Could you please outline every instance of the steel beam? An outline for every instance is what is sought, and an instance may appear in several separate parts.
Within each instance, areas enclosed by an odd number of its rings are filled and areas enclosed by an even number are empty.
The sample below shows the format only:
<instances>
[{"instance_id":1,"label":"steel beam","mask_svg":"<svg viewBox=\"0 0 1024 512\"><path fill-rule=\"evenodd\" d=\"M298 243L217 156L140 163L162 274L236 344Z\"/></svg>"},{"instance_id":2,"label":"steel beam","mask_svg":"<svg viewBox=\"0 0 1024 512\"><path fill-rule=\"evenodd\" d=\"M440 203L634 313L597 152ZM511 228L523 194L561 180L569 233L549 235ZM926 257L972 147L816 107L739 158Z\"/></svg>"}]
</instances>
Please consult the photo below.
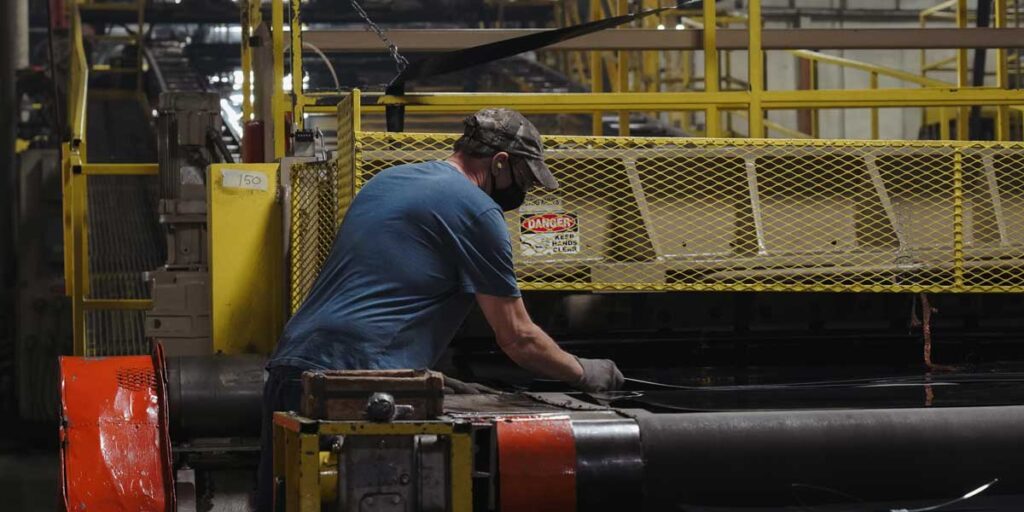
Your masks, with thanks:
<instances>
[{"instance_id":1,"label":"steel beam","mask_svg":"<svg viewBox=\"0 0 1024 512\"><path fill-rule=\"evenodd\" d=\"M1024 28L977 28L966 30L951 28L931 28L927 29L769 29L762 32L762 50L814 49L916 49L1003 48L1017 47L1024 38ZM622 29L595 33L552 45L547 50L699 50L703 48L703 30ZM400 29L388 31L388 35L403 53L451 51L541 32L541 29ZM326 52L385 52L385 48L374 33L363 30L307 30L302 33L303 40ZM716 46L723 50L743 50L748 48L748 35L746 29L718 29L716 33Z\"/></svg>"}]
</instances>

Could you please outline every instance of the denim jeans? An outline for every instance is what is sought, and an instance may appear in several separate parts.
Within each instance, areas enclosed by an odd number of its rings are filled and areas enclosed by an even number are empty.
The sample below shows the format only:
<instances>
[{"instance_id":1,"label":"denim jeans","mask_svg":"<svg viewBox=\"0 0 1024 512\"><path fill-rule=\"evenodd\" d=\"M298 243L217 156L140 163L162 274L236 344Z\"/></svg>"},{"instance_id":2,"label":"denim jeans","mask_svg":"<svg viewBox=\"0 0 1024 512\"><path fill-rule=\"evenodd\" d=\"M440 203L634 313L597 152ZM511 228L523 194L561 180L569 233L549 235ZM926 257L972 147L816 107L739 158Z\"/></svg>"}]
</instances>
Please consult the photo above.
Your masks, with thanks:
<instances>
[{"instance_id":1,"label":"denim jeans","mask_svg":"<svg viewBox=\"0 0 1024 512\"><path fill-rule=\"evenodd\" d=\"M263 390L262 409L261 450L258 474L258 483L256 505L256 512L273 512L273 443L272 416L275 411L298 411L302 395L301 376L303 370L292 367L277 367L271 369Z\"/></svg>"}]
</instances>

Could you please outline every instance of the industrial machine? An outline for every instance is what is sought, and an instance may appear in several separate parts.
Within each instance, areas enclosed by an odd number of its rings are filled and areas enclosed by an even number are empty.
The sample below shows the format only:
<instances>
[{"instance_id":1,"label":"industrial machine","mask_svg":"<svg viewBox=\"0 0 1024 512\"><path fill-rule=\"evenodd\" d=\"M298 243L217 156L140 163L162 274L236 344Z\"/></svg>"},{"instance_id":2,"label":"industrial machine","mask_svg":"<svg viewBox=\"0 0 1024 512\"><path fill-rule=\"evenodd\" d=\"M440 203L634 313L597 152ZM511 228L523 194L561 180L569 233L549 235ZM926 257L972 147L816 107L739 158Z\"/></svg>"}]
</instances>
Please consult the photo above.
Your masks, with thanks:
<instances>
[{"instance_id":1,"label":"industrial machine","mask_svg":"<svg viewBox=\"0 0 1024 512\"><path fill-rule=\"evenodd\" d=\"M590 396L523 378L501 361L478 319L470 318L443 370L451 376L488 380L500 393L460 394L444 390L441 378L353 383L360 376L307 373L303 410L274 413L274 464L276 505L285 511L766 510L925 510L964 498L973 507L1013 511L1024 495L1021 371L994 364L944 369L930 359L932 316L938 306L952 331L972 338L971 355L984 361L989 345L1019 333L1024 273L1024 147L1020 142L701 139L554 135L546 138L548 163L563 184L557 192L537 192L507 217L522 290L549 315L537 320L576 352L613 355L632 378L624 392ZM750 135L764 135L764 110L913 104L942 110L966 101L993 106L1004 123L1009 106L1024 103L1021 91L964 88L843 92L766 91L757 77L747 90L692 93L601 93L603 77L586 93L363 96L359 90L316 95L304 90L302 49L309 40L344 51L352 34L304 29L293 1L285 29L284 2L273 0L267 24L259 2L242 2L242 78L247 162L237 162L222 141L219 96L189 91L164 94L156 108L158 164L91 162L85 152L88 70L77 3L72 3L71 141L63 153L66 276L72 303L76 356L61 359L61 434L63 497L68 510L147 510L177 512L247 510L255 481L264 362L288 316L301 305L328 253L347 206L366 180L394 165L446 157L456 137L458 114L501 103L538 115L585 114L602 131L602 111L617 111L620 135L630 135L630 112L705 110L708 135L718 135L718 110L748 112ZM103 271L89 264L98 224L90 224L90 179L126 176L153 180L167 257L147 270L148 298L97 295L93 282ZM144 323L145 350L119 350L104 343L135 328L132 320L102 331L94 315L108 309ZM727 372L753 353L778 350L783 368L797 353L811 370L795 382L773 367ZM885 344L887 361L919 361L923 340L925 365L867 376L848 368ZM404 111L408 116L450 114L444 130L425 133L386 131ZM670 44L715 46L714 2L704 2L705 34ZM753 1L748 48L762 55L759 2ZM724 350L717 364L696 364L694 346L711 355ZM313 385L326 378L343 379L335 396ZM750 77L762 76L761 59L751 59ZM341 414L327 404L340 396L348 401ZM717 75L717 59L708 59L706 81ZM915 315L919 331L906 332L909 315ZM773 49L790 49L777 32ZM286 38L294 57L286 68Z\"/></svg>"},{"instance_id":2,"label":"industrial machine","mask_svg":"<svg viewBox=\"0 0 1024 512\"><path fill-rule=\"evenodd\" d=\"M389 386L340 387L340 396L367 404L338 418L315 404L332 396L307 385L304 411L275 413L274 426L277 499L286 510L568 510L645 509L717 510L743 506L777 508L797 503L848 505L851 500L894 509L928 505L993 484L999 499L1024 493L1017 427L1023 413L1015 383L956 373L768 386L694 387L635 382L628 391L601 396L535 392L448 396L430 408ZM524 289L592 288L598 290L796 288L894 290L1016 287L1018 245L981 227L1018 222L991 209L996 197L1004 209L1016 203L1018 174L1006 165L1024 157L1020 144L938 143L861 144L623 139L549 136L551 167L564 176L557 195L536 195L509 219ZM262 358L233 356L165 357L162 346L154 356L63 360L65 496L70 507L145 497L144 509L214 510L246 503L252 482L262 379ZM273 329L287 307L298 307L323 260L346 204L368 177L396 163L441 157L457 135L360 132L359 91L339 103L338 149L334 161L286 160L285 165L215 164L201 172L206 190L213 338L252 345L262 329ZM960 230L965 244L957 257L955 224L935 216L948 184L953 197L973 198ZM279 281L260 278L290 251L290 301L252 301L253 294L285 292ZM812 157L825 191L808 196L811 177L788 170ZM546 214L574 220L549 234L529 220ZM131 487L123 486L125 464L138 468ZM283 224L279 198L287 198L288 222ZM983 177L999 167L995 189ZM440 385L434 386L432 399L441 400ZM811 205L829 213L808 215ZM230 233L226 248L217 233ZM587 168L587 180L573 173Z\"/></svg>"}]
</instances>

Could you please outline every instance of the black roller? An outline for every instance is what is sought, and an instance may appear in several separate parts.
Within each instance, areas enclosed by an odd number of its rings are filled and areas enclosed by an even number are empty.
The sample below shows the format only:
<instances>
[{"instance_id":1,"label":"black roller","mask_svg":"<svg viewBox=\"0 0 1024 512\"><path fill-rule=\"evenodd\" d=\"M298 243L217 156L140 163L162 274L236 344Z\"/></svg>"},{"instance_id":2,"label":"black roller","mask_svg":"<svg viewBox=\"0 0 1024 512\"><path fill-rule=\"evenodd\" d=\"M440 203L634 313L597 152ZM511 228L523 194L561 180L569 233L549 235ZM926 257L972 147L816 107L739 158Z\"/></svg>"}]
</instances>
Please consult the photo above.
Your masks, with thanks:
<instances>
[{"instance_id":1,"label":"black roller","mask_svg":"<svg viewBox=\"0 0 1024 512\"><path fill-rule=\"evenodd\" d=\"M639 427L635 421L628 419L604 419L600 420L576 420L572 422L577 458L576 478L578 510L632 510L642 500L643 464Z\"/></svg>"},{"instance_id":2,"label":"black roller","mask_svg":"<svg viewBox=\"0 0 1024 512\"><path fill-rule=\"evenodd\" d=\"M172 439L177 440L200 437L258 437L260 433L261 402L265 358L256 356L197 356L168 358L167 363L169 414Z\"/></svg>"},{"instance_id":3,"label":"black roller","mask_svg":"<svg viewBox=\"0 0 1024 512\"><path fill-rule=\"evenodd\" d=\"M737 506L800 504L799 494L813 486L837 491L864 501L953 498L996 478L1000 480L990 493L1015 494L1024 493L1024 406L872 410L822 410L798 411L676 414L637 413L645 462L644 510L682 509L687 505Z\"/></svg>"}]
</instances>

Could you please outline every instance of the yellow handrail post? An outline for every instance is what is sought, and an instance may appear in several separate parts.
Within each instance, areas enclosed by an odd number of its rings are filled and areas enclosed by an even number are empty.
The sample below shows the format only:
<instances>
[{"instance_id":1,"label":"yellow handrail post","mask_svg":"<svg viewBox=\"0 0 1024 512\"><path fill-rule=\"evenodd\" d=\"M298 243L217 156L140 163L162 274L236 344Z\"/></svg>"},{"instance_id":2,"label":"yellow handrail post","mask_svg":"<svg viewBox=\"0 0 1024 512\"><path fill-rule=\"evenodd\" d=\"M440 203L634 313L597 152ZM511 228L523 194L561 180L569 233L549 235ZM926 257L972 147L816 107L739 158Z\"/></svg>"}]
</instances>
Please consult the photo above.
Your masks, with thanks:
<instances>
[{"instance_id":1,"label":"yellow handrail post","mask_svg":"<svg viewBox=\"0 0 1024 512\"><path fill-rule=\"evenodd\" d=\"M616 88L617 92L624 93L629 91L629 67L628 52L620 49L617 53L617 73ZM629 122L630 120L630 111L621 111L618 113L619 121L619 125L618 136L629 136L630 132ZM628 0L618 0L617 7L618 15L628 15Z\"/></svg>"},{"instance_id":2,"label":"yellow handrail post","mask_svg":"<svg viewBox=\"0 0 1024 512\"><path fill-rule=\"evenodd\" d=\"M302 42L300 8L301 0L291 0L290 19L291 53L291 64L292 90L290 106L293 113L293 125L298 129L302 129L304 125L303 106L304 102L303 93L303 70L302 59L303 49Z\"/></svg>"},{"instance_id":3,"label":"yellow handrail post","mask_svg":"<svg viewBox=\"0 0 1024 512\"><path fill-rule=\"evenodd\" d=\"M871 139L876 140L879 138L879 109L876 107L871 109ZM870 72L870 87L873 91L878 88L879 75L878 72Z\"/></svg>"},{"instance_id":4,"label":"yellow handrail post","mask_svg":"<svg viewBox=\"0 0 1024 512\"><path fill-rule=\"evenodd\" d=\"M272 109L273 115L272 123L274 139L274 159L284 158L286 151L286 142L285 119L286 107L282 81L284 74L284 37L283 33L284 23L283 0L273 0L271 8L272 18L273 73L274 77L271 87L272 91L273 105Z\"/></svg>"},{"instance_id":5,"label":"yellow handrail post","mask_svg":"<svg viewBox=\"0 0 1024 512\"><path fill-rule=\"evenodd\" d=\"M968 86L968 52L966 48L957 49L957 87L963 88ZM970 109L967 107L959 107L957 123L957 140L965 140L969 139L969 125L968 127ZM967 0L957 0L956 17L956 21L957 27L962 29L967 27Z\"/></svg>"},{"instance_id":6,"label":"yellow handrail post","mask_svg":"<svg viewBox=\"0 0 1024 512\"><path fill-rule=\"evenodd\" d=\"M74 354L80 356L87 355L86 330L86 324L84 302L87 291L86 267L88 263L88 258L85 237L85 221L87 196L85 186L86 176L75 169L81 169L80 161L76 156L72 156L70 181L71 185L70 190L72 254L71 299L72 305L73 346Z\"/></svg>"},{"instance_id":7,"label":"yellow handrail post","mask_svg":"<svg viewBox=\"0 0 1024 512\"><path fill-rule=\"evenodd\" d=\"M719 91L719 79L718 56L716 37L716 4L712 1L704 1L703 6L703 19L704 79L704 88L706 93L715 93ZM720 137L720 119L719 110L716 105L709 105L705 110L706 115L705 124L705 133L707 137Z\"/></svg>"},{"instance_id":8,"label":"yellow handrail post","mask_svg":"<svg viewBox=\"0 0 1024 512\"><path fill-rule=\"evenodd\" d=\"M817 109L811 109L811 137L816 139L820 137L820 111ZM817 89L818 81L818 61L812 61L810 68L810 85L812 90Z\"/></svg>"},{"instance_id":9,"label":"yellow handrail post","mask_svg":"<svg viewBox=\"0 0 1024 512\"><path fill-rule=\"evenodd\" d=\"M241 18L241 50L242 80L242 119L243 123L249 121L254 117L252 101L253 89L252 79L253 69L253 52L250 43L254 28L261 22L260 2L256 0L245 0L240 4Z\"/></svg>"},{"instance_id":10,"label":"yellow handrail post","mask_svg":"<svg viewBox=\"0 0 1024 512\"><path fill-rule=\"evenodd\" d=\"M748 124L748 136L754 138L765 138L763 111L761 105L761 94L764 89L764 57L762 49L762 37L761 9L760 0L749 0L748 34L749 38L748 51L748 61L749 75L748 80L750 87L750 100Z\"/></svg>"},{"instance_id":11,"label":"yellow handrail post","mask_svg":"<svg viewBox=\"0 0 1024 512\"><path fill-rule=\"evenodd\" d=\"M592 50L589 55L590 59L590 72L591 92L597 93L602 91L603 79L602 59L601 52L596 50ZM602 4L601 0L590 0L588 12L588 17L591 22L600 19L600 12L602 9ZM592 135L599 136L603 134L603 127L602 112L597 111L592 114Z\"/></svg>"},{"instance_id":12,"label":"yellow handrail post","mask_svg":"<svg viewBox=\"0 0 1024 512\"><path fill-rule=\"evenodd\" d=\"M928 67L927 58L927 50L922 48L919 52L920 73L923 78L927 78L927 71ZM926 126L928 119L929 108L921 108L921 126ZM919 25L921 29L926 28L926 16L924 12L920 12L919 15ZM942 122L941 118L945 113L945 109L940 109L940 122Z\"/></svg>"},{"instance_id":13,"label":"yellow handrail post","mask_svg":"<svg viewBox=\"0 0 1024 512\"><path fill-rule=\"evenodd\" d=\"M940 124L939 129L939 136L940 140L949 140L950 138L949 119L950 121L949 109L940 106L939 111L939 120Z\"/></svg>"},{"instance_id":14,"label":"yellow handrail post","mask_svg":"<svg viewBox=\"0 0 1024 512\"><path fill-rule=\"evenodd\" d=\"M1009 86L1007 53L1005 48L999 48L996 52L996 88L1005 89ZM1006 106L998 106L995 127L995 140L1007 140L1010 138L1009 115L1009 108ZM994 0L995 28L1005 28L1007 11L1006 0Z\"/></svg>"}]
</instances>

